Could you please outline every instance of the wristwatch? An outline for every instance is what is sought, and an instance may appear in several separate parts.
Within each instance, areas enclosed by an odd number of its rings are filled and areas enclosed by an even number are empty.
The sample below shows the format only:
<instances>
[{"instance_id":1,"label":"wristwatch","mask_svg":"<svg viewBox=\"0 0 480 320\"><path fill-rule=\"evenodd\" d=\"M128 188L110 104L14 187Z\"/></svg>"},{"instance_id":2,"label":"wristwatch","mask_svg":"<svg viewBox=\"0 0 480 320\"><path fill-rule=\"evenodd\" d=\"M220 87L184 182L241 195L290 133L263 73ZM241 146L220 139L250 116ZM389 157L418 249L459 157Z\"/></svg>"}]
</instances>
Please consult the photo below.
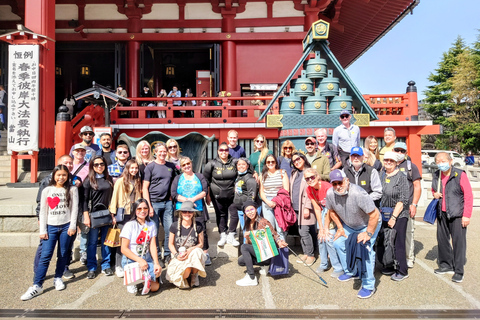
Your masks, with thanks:
<instances>
[{"instance_id":1,"label":"wristwatch","mask_svg":"<svg viewBox=\"0 0 480 320\"><path fill-rule=\"evenodd\" d=\"M372 237L373 235L373 234L367 231L366 232L369 237Z\"/></svg>"},{"instance_id":2,"label":"wristwatch","mask_svg":"<svg viewBox=\"0 0 480 320\"><path fill-rule=\"evenodd\" d=\"M413 203L411 204L417 208L419 206L417 204L413 204Z\"/></svg>"}]
</instances>

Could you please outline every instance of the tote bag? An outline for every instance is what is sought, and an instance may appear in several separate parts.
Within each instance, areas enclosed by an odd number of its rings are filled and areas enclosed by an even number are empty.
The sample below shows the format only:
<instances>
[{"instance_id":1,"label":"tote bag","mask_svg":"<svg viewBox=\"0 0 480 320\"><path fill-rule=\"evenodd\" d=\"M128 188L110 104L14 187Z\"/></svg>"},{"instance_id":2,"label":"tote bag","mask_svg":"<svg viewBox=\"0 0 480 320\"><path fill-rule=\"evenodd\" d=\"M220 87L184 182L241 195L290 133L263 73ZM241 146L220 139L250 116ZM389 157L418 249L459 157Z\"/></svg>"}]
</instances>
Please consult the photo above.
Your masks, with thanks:
<instances>
[{"instance_id":1,"label":"tote bag","mask_svg":"<svg viewBox=\"0 0 480 320\"><path fill-rule=\"evenodd\" d=\"M428 206L425 212L423 219L424 221L433 225L435 222L437 217L438 211L437 213L438 209L439 199L433 199ZM440 190L441 177L441 173L439 173L437 189L437 192L441 191Z\"/></svg>"}]
</instances>

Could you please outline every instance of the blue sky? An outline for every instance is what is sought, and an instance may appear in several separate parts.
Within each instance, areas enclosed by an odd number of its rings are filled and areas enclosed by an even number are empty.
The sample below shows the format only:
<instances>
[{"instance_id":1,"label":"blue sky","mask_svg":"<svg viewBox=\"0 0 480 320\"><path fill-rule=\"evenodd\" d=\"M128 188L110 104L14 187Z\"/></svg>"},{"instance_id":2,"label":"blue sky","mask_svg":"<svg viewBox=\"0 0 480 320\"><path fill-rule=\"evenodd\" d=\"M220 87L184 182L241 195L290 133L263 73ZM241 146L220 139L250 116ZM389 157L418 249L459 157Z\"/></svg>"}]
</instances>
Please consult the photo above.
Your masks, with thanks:
<instances>
[{"instance_id":1,"label":"blue sky","mask_svg":"<svg viewBox=\"0 0 480 320\"><path fill-rule=\"evenodd\" d=\"M414 9L413 14L407 16L385 36L381 39L367 52L349 67L346 71L359 89L364 94L387 94L404 93L409 80L414 80L417 86L419 99L424 97L423 93L430 84L426 77L437 68L443 52L447 51L459 35L464 38L467 44L471 45L480 33L480 0L421 0L420 4Z\"/></svg>"}]
</instances>

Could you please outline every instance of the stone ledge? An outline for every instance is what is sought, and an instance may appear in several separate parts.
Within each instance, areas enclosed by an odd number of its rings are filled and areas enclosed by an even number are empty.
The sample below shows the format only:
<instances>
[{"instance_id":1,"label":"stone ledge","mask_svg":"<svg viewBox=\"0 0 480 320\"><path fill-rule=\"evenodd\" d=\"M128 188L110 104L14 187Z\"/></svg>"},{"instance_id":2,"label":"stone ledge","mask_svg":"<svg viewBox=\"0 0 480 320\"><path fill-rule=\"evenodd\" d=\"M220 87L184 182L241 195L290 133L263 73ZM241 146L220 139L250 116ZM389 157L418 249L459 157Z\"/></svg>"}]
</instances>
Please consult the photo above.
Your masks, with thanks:
<instances>
[{"instance_id":1,"label":"stone ledge","mask_svg":"<svg viewBox=\"0 0 480 320\"><path fill-rule=\"evenodd\" d=\"M39 233L10 233L0 232L0 247L34 247L38 246L39 240Z\"/></svg>"}]
</instances>

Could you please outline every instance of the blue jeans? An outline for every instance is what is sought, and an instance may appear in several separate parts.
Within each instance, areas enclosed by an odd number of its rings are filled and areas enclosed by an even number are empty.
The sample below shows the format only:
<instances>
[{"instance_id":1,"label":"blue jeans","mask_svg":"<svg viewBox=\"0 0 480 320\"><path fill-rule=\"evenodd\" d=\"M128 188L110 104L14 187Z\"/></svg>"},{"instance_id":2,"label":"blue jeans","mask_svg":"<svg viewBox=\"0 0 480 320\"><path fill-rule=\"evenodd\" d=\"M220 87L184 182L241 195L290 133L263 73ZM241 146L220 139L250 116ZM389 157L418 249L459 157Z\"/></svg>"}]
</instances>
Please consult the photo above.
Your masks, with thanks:
<instances>
[{"instance_id":1,"label":"blue jeans","mask_svg":"<svg viewBox=\"0 0 480 320\"><path fill-rule=\"evenodd\" d=\"M59 257L57 257L57 262L55 272L55 278L61 278L63 274L67 260L67 254L71 241L72 237L68 236L68 229L71 223L66 223L66 224L58 226L47 225L48 240L42 240L42 250L41 255L35 275L34 280L34 284L42 287L45 277L57 243L58 242L59 246L58 250L60 251Z\"/></svg>"},{"instance_id":2,"label":"blue jeans","mask_svg":"<svg viewBox=\"0 0 480 320\"><path fill-rule=\"evenodd\" d=\"M88 242L88 233L86 233L80 232L80 243L79 248L81 253L85 252L85 253L87 252Z\"/></svg>"},{"instance_id":3,"label":"blue jeans","mask_svg":"<svg viewBox=\"0 0 480 320\"><path fill-rule=\"evenodd\" d=\"M41 257L43 245L44 240L40 239L40 241L36 251L34 261L34 265L33 270L35 275ZM71 238L67 253L65 254L67 255L66 268L70 265L70 259L72 252L76 234L76 232ZM59 259L61 255L61 254L60 250L57 250L57 259Z\"/></svg>"},{"instance_id":4,"label":"blue jeans","mask_svg":"<svg viewBox=\"0 0 480 320\"><path fill-rule=\"evenodd\" d=\"M287 233L280 228L277 222L274 214L274 210L264 202L262 200L262 209L263 217L269 221L279 235L282 240L285 240ZM267 197L268 200L272 200L274 198L272 197Z\"/></svg>"},{"instance_id":5,"label":"blue jeans","mask_svg":"<svg viewBox=\"0 0 480 320\"><path fill-rule=\"evenodd\" d=\"M365 263L367 271L361 278L362 282L362 287L369 290L374 290L375 286L375 280L374 273L376 254L374 248L373 248L379 231L381 227L381 220L379 220L374 233L370 240L371 246L369 253L369 259ZM334 246L338 254L339 259L346 274L353 276L353 274L347 269L346 250L346 237L341 236L336 240L334 242ZM353 229L344 224L343 223L344 232L347 237L351 234L357 232L365 232L368 227L364 227L359 229Z\"/></svg>"},{"instance_id":6,"label":"blue jeans","mask_svg":"<svg viewBox=\"0 0 480 320\"><path fill-rule=\"evenodd\" d=\"M171 199L166 201L158 202L151 202L154 209L154 215L151 219L154 221L158 232L159 228L160 220L162 221L162 225L164 229L165 234L164 247L164 257L170 255L171 253L168 246L169 236L170 231L169 230L171 225L173 221L173 205ZM156 234L156 239L157 253L161 252L159 245L158 238L158 234Z\"/></svg>"},{"instance_id":7,"label":"blue jeans","mask_svg":"<svg viewBox=\"0 0 480 320\"><path fill-rule=\"evenodd\" d=\"M331 236L331 239L325 242L318 241L319 253L321 262L320 267L325 270L328 268L328 258L330 255L330 262L335 272L343 271L344 270L338 256L337 252L334 247L333 238L337 230L336 228L334 229L330 229L329 232ZM325 218L327 211L325 208L322 212L322 226L325 222Z\"/></svg>"},{"instance_id":8,"label":"blue jeans","mask_svg":"<svg viewBox=\"0 0 480 320\"><path fill-rule=\"evenodd\" d=\"M104 245L105 240L108 230L112 226L110 225L97 228L91 228L88 234L87 257L87 267L88 271L96 271L97 267L96 248L97 248L98 238L99 232L101 235L101 250L102 258L101 269L103 270L111 268L110 263L111 254L110 247Z\"/></svg>"}]
</instances>

